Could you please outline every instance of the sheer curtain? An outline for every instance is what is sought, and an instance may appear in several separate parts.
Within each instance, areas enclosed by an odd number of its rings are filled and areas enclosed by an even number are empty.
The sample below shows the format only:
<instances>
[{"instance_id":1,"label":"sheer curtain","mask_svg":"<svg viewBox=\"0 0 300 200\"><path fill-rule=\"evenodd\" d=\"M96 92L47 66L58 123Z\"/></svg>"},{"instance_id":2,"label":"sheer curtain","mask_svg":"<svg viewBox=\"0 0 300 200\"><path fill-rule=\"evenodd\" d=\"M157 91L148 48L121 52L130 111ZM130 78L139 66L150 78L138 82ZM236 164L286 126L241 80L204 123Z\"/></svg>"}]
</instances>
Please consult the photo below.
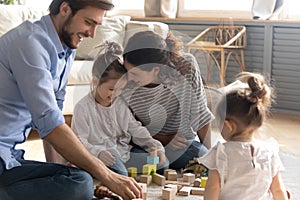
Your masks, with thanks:
<instances>
[{"instance_id":1,"label":"sheer curtain","mask_svg":"<svg viewBox=\"0 0 300 200\"><path fill-rule=\"evenodd\" d=\"M147 17L159 17L176 18L178 5L178 0L145 0L144 3L145 3L144 8L146 18Z\"/></svg>"},{"instance_id":2,"label":"sheer curtain","mask_svg":"<svg viewBox=\"0 0 300 200\"><path fill-rule=\"evenodd\" d=\"M252 13L253 19L260 19L264 20L274 18L278 19L282 18L286 18L286 11L285 13L286 5L286 0L253 0L253 3L251 11Z\"/></svg>"}]
</instances>

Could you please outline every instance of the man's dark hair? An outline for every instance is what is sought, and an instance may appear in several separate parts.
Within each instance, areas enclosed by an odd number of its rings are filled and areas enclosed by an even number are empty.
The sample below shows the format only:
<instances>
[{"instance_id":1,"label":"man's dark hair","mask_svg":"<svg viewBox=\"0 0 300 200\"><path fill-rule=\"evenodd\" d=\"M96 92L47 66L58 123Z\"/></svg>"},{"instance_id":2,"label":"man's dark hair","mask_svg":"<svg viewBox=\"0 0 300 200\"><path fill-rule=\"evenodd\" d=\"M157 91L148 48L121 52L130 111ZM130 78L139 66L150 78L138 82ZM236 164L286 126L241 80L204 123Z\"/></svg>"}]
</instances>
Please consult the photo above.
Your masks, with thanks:
<instances>
[{"instance_id":1,"label":"man's dark hair","mask_svg":"<svg viewBox=\"0 0 300 200\"><path fill-rule=\"evenodd\" d=\"M89 6L99 8L105 10L111 10L114 6L112 2L112 0L53 0L49 7L49 10L50 14L55 15L56 15L59 13L59 9L61 5L63 2L67 2L69 5L72 11L73 15L75 15L78 10L83 9Z\"/></svg>"}]
</instances>

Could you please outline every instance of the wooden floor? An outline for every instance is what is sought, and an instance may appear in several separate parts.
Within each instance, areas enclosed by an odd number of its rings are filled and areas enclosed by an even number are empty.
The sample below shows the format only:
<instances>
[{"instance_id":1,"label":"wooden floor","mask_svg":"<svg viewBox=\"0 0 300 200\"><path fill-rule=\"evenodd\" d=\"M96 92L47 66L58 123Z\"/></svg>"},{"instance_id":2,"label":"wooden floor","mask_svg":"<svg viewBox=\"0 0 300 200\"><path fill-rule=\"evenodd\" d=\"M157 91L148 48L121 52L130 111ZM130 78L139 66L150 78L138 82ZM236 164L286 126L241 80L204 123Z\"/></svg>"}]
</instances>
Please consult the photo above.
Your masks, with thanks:
<instances>
[{"instance_id":1,"label":"wooden floor","mask_svg":"<svg viewBox=\"0 0 300 200\"><path fill-rule=\"evenodd\" d=\"M300 115L291 115L275 113L272 113L264 126L261 131L264 137L273 137L279 142L281 151L286 152L300 156ZM18 146L26 150L25 159L32 159L36 160L45 161L42 143L41 140L30 140Z\"/></svg>"},{"instance_id":2,"label":"wooden floor","mask_svg":"<svg viewBox=\"0 0 300 200\"><path fill-rule=\"evenodd\" d=\"M268 120L260 131L260 134L264 137L273 137L279 142L281 154L282 161L286 170L282 172L283 179L287 188L292 194L292 199L300 199L300 190L299 192L300 183L299 178L294 177L300 177L300 120L300 116L275 113L272 113ZM25 158L34 160L45 161L45 158L43 150L43 146L41 140L30 140L18 146L26 150ZM213 133L214 141L219 137L218 133ZM187 197L179 197L175 199L190 199Z\"/></svg>"},{"instance_id":3,"label":"wooden floor","mask_svg":"<svg viewBox=\"0 0 300 200\"><path fill-rule=\"evenodd\" d=\"M273 113L269 118L269 119L266 124L266 131L262 131L268 136L273 137L279 142L281 151L284 152L289 153L300 156L300 115L292 115Z\"/></svg>"}]
</instances>

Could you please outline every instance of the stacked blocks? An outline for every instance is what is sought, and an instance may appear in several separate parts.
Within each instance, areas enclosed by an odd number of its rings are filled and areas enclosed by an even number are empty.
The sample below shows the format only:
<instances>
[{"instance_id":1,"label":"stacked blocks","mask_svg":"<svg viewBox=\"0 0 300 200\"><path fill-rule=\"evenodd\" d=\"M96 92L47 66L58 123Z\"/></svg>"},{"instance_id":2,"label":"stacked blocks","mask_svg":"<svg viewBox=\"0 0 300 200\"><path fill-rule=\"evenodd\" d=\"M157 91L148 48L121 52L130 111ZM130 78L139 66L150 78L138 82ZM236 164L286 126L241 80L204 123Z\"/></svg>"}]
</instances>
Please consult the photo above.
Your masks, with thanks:
<instances>
[{"instance_id":1,"label":"stacked blocks","mask_svg":"<svg viewBox=\"0 0 300 200\"><path fill-rule=\"evenodd\" d=\"M155 148L151 148L150 151L150 156L147 156L147 164L153 164L157 165L159 162L159 157L157 155L157 149Z\"/></svg>"},{"instance_id":2,"label":"stacked blocks","mask_svg":"<svg viewBox=\"0 0 300 200\"><path fill-rule=\"evenodd\" d=\"M143 166L143 174L146 175L154 175L152 174L156 173L157 165L159 162L159 157L157 155L157 150L156 148L152 148L150 151L150 156L147 156L147 164Z\"/></svg>"}]
</instances>

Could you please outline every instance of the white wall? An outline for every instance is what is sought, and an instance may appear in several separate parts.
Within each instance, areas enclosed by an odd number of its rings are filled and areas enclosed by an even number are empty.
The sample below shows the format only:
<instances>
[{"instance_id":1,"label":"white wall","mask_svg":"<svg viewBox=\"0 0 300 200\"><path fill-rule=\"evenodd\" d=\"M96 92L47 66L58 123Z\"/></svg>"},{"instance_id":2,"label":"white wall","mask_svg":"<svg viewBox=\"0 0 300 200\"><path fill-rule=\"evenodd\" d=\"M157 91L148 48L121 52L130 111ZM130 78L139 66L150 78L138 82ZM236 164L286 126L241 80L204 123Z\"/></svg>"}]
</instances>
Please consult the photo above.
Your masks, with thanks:
<instances>
[{"instance_id":1,"label":"white wall","mask_svg":"<svg viewBox=\"0 0 300 200\"><path fill-rule=\"evenodd\" d=\"M46 9L47 11L49 6L52 1L53 0L22 0L25 5L36 8L41 9L46 11Z\"/></svg>"}]
</instances>

